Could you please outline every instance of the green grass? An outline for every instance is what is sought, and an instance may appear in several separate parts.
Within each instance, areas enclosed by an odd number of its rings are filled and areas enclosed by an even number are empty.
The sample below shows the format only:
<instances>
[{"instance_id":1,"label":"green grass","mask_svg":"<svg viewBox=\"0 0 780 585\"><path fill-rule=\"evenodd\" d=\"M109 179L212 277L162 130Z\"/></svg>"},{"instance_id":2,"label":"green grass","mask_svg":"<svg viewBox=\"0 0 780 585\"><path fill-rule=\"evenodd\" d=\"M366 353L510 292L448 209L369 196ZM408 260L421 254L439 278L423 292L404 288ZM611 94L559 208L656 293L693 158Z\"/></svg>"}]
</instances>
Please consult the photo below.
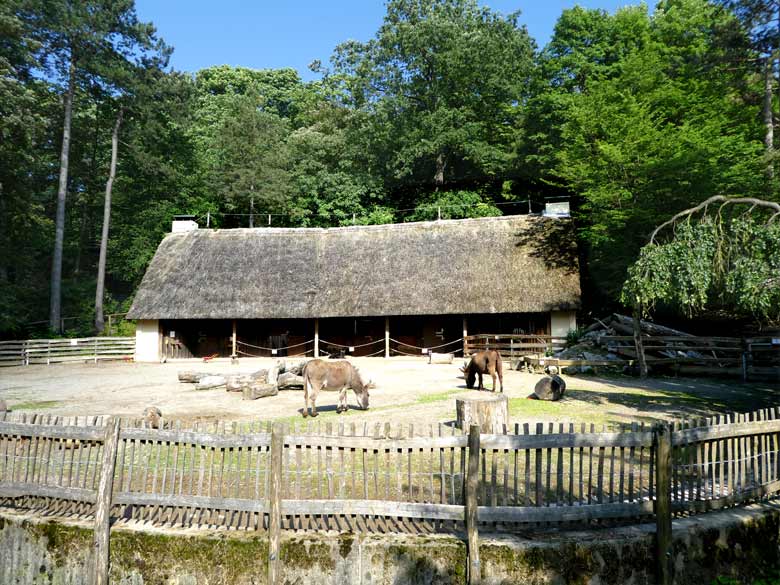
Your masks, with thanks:
<instances>
[{"instance_id":1,"label":"green grass","mask_svg":"<svg viewBox=\"0 0 780 585\"><path fill-rule=\"evenodd\" d=\"M451 390L421 395L417 397L416 402L418 404L427 404L446 400L457 394L460 394L468 390L461 388L457 388Z\"/></svg>"},{"instance_id":2,"label":"green grass","mask_svg":"<svg viewBox=\"0 0 780 585\"><path fill-rule=\"evenodd\" d=\"M11 410L40 410L53 408L60 405L60 402L56 401L27 401L9 405L11 406Z\"/></svg>"}]
</instances>

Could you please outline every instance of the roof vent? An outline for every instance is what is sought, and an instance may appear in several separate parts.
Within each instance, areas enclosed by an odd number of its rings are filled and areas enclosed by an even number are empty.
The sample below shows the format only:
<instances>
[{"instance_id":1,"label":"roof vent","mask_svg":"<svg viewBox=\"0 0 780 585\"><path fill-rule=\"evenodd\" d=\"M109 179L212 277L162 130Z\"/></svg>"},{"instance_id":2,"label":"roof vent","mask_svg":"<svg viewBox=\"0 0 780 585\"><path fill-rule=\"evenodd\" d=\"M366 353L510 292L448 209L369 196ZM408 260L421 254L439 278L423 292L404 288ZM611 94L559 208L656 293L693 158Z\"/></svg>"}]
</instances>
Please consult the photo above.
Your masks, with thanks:
<instances>
[{"instance_id":1,"label":"roof vent","mask_svg":"<svg viewBox=\"0 0 780 585\"><path fill-rule=\"evenodd\" d=\"M562 202L549 202L545 204L545 209L542 216L546 217L561 218L566 218L570 217L570 205L568 201L564 201Z\"/></svg>"},{"instance_id":2,"label":"roof vent","mask_svg":"<svg viewBox=\"0 0 780 585\"><path fill-rule=\"evenodd\" d=\"M194 215L175 215L173 219L171 232L174 233L186 232L199 229Z\"/></svg>"}]
</instances>

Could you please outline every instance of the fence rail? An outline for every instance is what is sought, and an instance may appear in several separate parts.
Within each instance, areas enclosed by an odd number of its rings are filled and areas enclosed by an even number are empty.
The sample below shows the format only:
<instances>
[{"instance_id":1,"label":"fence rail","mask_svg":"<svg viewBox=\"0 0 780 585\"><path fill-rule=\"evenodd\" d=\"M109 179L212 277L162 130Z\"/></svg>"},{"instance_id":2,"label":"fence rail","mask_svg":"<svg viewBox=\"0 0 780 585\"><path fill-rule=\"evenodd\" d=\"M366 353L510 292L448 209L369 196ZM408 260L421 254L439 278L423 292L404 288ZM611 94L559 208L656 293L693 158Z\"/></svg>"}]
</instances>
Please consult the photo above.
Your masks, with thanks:
<instances>
[{"instance_id":1,"label":"fence rail","mask_svg":"<svg viewBox=\"0 0 780 585\"><path fill-rule=\"evenodd\" d=\"M135 352L135 337L89 337L87 338L43 339L8 341L0 341L0 366L12 366L38 364L46 364L76 361L92 361L124 359L132 358Z\"/></svg>"},{"instance_id":2,"label":"fence rail","mask_svg":"<svg viewBox=\"0 0 780 585\"><path fill-rule=\"evenodd\" d=\"M543 356L563 349L566 343L566 338L546 335L524 334L476 334L465 336L464 341L464 353L467 355L472 352L490 349L498 350L505 358L514 359L529 355L539 355Z\"/></svg>"},{"instance_id":3,"label":"fence rail","mask_svg":"<svg viewBox=\"0 0 780 585\"><path fill-rule=\"evenodd\" d=\"M506 528L526 524L649 519L666 520L665 514L693 514L754 501L780 493L780 409L768 409L746 414L725 415L652 427L637 423L619 428L596 428L594 424L524 423L494 434L463 434L458 429L441 426L391 428L388 423L289 426L265 424L197 425L191 429L167 420L161 428L148 428L135 421L80 417L68 419L52 416L0 414L0 498L36 498L84 506L107 531L106 511L114 506L145 510L149 520L164 514L193 522L270 531L269 539L284 526L304 529L321 527L317 518L387 533L410 520L465 525L470 534L486 523Z\"/></svg>"}]
</instances>

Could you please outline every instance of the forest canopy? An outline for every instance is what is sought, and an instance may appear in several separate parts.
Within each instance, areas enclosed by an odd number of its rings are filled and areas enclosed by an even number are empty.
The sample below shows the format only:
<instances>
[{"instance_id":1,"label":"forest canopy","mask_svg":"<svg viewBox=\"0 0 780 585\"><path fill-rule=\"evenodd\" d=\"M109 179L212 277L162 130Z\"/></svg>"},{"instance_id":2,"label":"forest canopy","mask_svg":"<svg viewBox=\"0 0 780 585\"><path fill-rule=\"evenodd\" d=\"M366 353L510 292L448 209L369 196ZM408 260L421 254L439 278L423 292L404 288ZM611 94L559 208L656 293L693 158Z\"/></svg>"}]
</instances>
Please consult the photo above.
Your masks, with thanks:
<instances>
[{"instance_id":1,"label":"forest canopy","mask_svg":"<svg viewBox=\"0 0 780 585\"><path fill-rule=\"evenodd\" d=\"M80 335L93 332L102 240L105 260L105 313L124 312L174 214L192 214L211 227L352 225L539 212L547 201L569 200L577 230L586 307L600 310L621 305L624 283L654 228L676 213L716 195L737 195L779 202L774 132L778 109L778 7L775 2L673 0L625 6L615 12L577 7L562 11L548 45L539 47L524 25L522 13L502 14L473 0L388 0L384 21L370 41L338 44L328 63L311 63L317 80L304 82L296 70L215 66L192 73L177 72L167 64L171 51L151 24L139 20L132 0L6 0L0 4L0 281L0 337L16 337L63 329ZM743 219L732 224L731 241L748 241L754 254L776 246L777 225ZM721 232L705 222L677 229L679 245L695 240L698 250ZM778 315L779 294L751 294L760 307L736 306L733 314ZM718 305L728 311L741 291L725 279ZM691 307L699 307L701 286L682 291Z\"/></svg>"}]
</instances>

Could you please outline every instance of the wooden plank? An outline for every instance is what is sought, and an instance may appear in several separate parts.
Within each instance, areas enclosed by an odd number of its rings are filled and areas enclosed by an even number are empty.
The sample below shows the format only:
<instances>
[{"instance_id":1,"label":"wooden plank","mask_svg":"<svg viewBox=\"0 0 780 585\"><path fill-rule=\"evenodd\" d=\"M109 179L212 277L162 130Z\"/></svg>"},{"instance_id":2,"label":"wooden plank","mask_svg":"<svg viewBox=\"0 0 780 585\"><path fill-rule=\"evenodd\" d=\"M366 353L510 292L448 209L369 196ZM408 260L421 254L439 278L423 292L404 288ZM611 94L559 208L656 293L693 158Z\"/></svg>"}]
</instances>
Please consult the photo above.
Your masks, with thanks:
<instances>
[{"instance_id":1,"label":"wooden plank","mask_svg":"<svg viewBox=\"0 0 780 585\"><path fill-rule=\"evenodd\" d=\"M458 505L376 500L328 499L314 499L310 500L282 500L282 515L313 515L352 516L356 515L367 516L380 516L394 518L415 518L435 520L462 521L464 517L464 506Z\"/></svg>"},{"instance_id":2,"label":"wooden plank","mask_svg":"<svg viewBox=\"0 0 780 585\"><path fill-rule=\"evenodd\" d=\"M109 585L109 547L110 513L112 502L112 497L114 474L118 450L120 429L120 419L112 417L105 430L105 436L101 466L100 480L96 495L96 508L94 524L94 564L95 585Z\"/></svg>"},{"instance_id":3,"label":"wooden plank","mask_svg":"<svg viewBox=\"0 0 780 585\"><path fill-rule=\"evenodd\" d=\"M529 435L501 435L485 434L481 435L481 444L484 449L514 449L575 448L583 447L587 448L628 447L652 446L653 438L652 432L646 431L644 432L596 432L574 434L566 433L560 433Z\"/></svg>"},{"instance_id":4,"label":"wooden plank","mask_svg":"<svg viewBox=\"0 0 780 585\"><path fill-rule=\"evenodd\" d=\"M766 484L747 489L743 489L738 493L719 498L708 500L675 503L671 506L674 511L703 512L711 511L734 506L738 504L769 496L776 495L780 490L780 480L776 480Z\"/></svg>"},{"instance_id":5,"label":"wooden plank","mask_svg":"<svg viewBox=\"0 0 780 585\"><path fill-rule=\"evenodd\" d=\"M479 519L477 497L479 486L480 434L478 425L472 425L469 430L468 441L468 471L465 483L465 492L464 496L465 508L465 524L467 535L467 553L468 557L467 568L467 585L479 585L481 578L478 526Z\"/></svg>"},{"instance_id":6,"label":"wooden plank","mask_svg":"<svg viewBox=\"0 0 780 585\"><path fill-rule=\"evenodd\" d=\"M400 439L382 438L378 439L371 436L323 436L301 435L290 435L285 437L286 445L291 446L319 446L336 448L382 450L389 451L414 449L447 448L461 448L467 446L467 436L453 436L411 437ZM505 447L491 447L504 449ZM502 435L490 435L498 437Z\"/></svg>"},{"instance_id":7,"label":"wooden plank","mask_svg":"<svg viewBox=\"0 0 780 585\"><path fill-rule=\"evenodd\" d=\"M282 469L282 460L284 445L284 435L281 426L276 425L272 432L270 450L270 462L269 471L270 475L269 494L269 541L268 564L268 585L278 585L281 581L281 574L279 557L280 547L280 539L282 516L282 495L281 491Z\"/></svg>"},{"instance_id":8,"label":"wooden plank","mask_svg":"<svg viewBox=\"0 0 780 585\"><path fill-rule=\"evenodd\" d=\"M9 422L0 422L0 435L10 435L22 437L38 437L68 439L78 441L99 441L105 438L105 428L97 426L68 426L54 425L32 424Z\"/></svg>"},{"instance_id":9,"label":"wooden plank","mask_svg":"<svg viewBox=\"0 0 780 585\"><path fill-rule=\"evenodd\" d=\"M535 451L535 506L543 506L543 494L542 471L543 459L542 455L543 451L538 448ZM536 428L536 435L541 435L543 432L543 423L537 423Z\"/></svg>"},{"instance_id":10,"label":"wooden plank","mask_svg":"<svg viewBox=\"0 0 780 585\"><path fill-rule=\"evenodd\" d=\"M579 506L548 506L540 508L532 507L499 506L495 507L479 506L479 516L481 522L514 522L521 523L544 522L563 522L586 521L596 519L634 518L638 516L649 515L653 513L653 502L646 501L640 502L617 504L595 504Z\"/></svg>"},{"instance_id":11,"label":"wooden plank","mask_svg":"<svg viewBox=\"0 0 780 585\"><path fill-rule=\"evenodd\" d=\"M671 469L672 465L671 456L672 446L670 429L665 425L661 424L656 427L656 452L657 456L656 469L657 482L656 489L657 498L655 502L656 530L656 577L660 585L672 585L672 522L671 481Z\"/></svg>"},{"instance_id":12,"label":"wooden plank","mask_svg":"<svg viewBox=\"0 0 780 585\"><path fill-rule=\"evenodd\" d=\"M0 497L14 498L27 496L67 500L89 503L94 503L96 498L96 491L87 489L72 487L50 486L20 482L21 481L4 481L0 483Z\"/></svg>"},{"instance_id":13,"label":"wooden plank","mask_svg":"<svg viewBox=\"0 0 780 585\"><path fill-rule=\"evenodd\" d=\"M264 499L247 499L229 498L176 494L161 494L134 492L120 492L114 496L113 503L123 505L150 506L227 510L259 513L268 513L269 507Z\"/></svg>"},{"instance_id":14,"label":"wooden plank","mask_svg":"<svg viewBox=\"0 0 780 585\"><path fill-rule=\"evenodd\" d=\"M135 428L123 428L121 432L121 439L131 439L192 444L220 449L238 447L266 447L270 445L270 433L257 433L237 435L230 435L163 429Z\"/></svg>"}]
</instances>

